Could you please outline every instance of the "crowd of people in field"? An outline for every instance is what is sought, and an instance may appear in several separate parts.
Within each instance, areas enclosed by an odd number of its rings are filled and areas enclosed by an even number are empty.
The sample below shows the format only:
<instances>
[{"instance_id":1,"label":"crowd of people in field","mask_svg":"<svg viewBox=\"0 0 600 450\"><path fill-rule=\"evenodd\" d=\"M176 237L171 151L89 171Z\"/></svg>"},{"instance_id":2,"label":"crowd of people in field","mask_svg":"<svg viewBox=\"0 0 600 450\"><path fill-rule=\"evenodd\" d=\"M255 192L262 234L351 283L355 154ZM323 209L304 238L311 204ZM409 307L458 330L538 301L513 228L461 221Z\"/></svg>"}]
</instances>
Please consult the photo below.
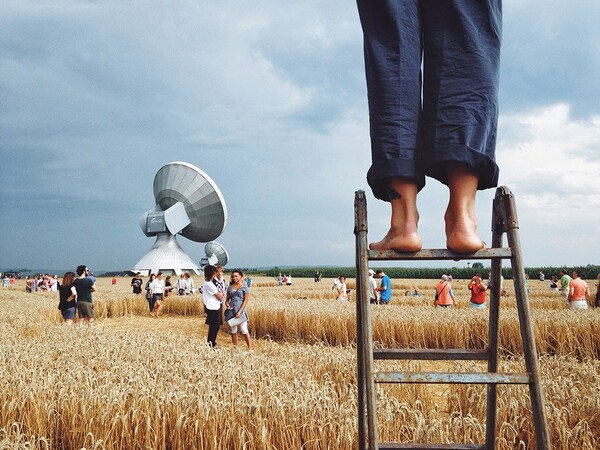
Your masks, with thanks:
<instances>
[{"instance_id":1,"label":"crowd of people in field","mask_svg":"<svg viewBox=\"0 0 600 450\"><path fill-rule=\"evenodd\" d=\"M211 347L216 347L217 334L224 321L228 322L233 345L237 345L239 332L251 350L252 344L248 328L249 316L247 309L251 279L238 269L232 270L229 281L224 279L224 268L218 265L204 267L204 283L197 289L190 273L184 272L178 276L150 273L145 281L139 271L131 280L130 285L134 295L144 295L148 303L149 315L158 317L164 300L170 296L187 296L199 293L202 297L208 328L207 341ZM25 277L25 289L26 293L41 292L58 293L60 310L65 323L72 324L77 315L80 325L86 324L91 325L94 320L94 308L92 295L96 290L96 279L86 265L79 265L75 272L67 271L60 281L57 275L46 274ZM565 268L557 275L552 275L548 281L543 272L539 272L539 282L548 283L550 291L562 296L570 309L588 309L588 299L595 308L600 307L600 273L596 283L597 293L592 300L589 285L581 279L579 269L572 270L570 276ZM370 270L367 282L370 304L387 305L392 301L392 281L383 269ZM485 282L479 272L468 281L467 287L470 293L469 308L486 308L487 294L495 285L490 272ZM453 308L458 303L452 288L453 276L444 274L435 285L433 306L441 308ZM347 287L345 275L339 275L333 282L332 288L336 301L348 302L351 290ZM277 286L292 285L292 274L288 272L275 278ZM5 273L2 279L4 288L16 285L16 278ZM417 287L404 291L404 296L419 297L424 296ZM498 281L500 295L507 295L503 285L505 279L501 276ZM321 282L321 272L315 272L314 282ZM530 279L526 275L525 284L528 292ZM113 275L112 284L117 284L117 279Z\"/></svg>"},{"instance_id":2,"label":"crowd of people in field","mask_svg":"<svg viewBox=\"0 0 600 450\"><path fill-rule=\"evenodd\" d=\"M588 309L588 300L591 296L589 286L580 276L580 272L577 268L571 272L573 276L567 275L567 269L562 269L559 274L560 279L552 274L549 284L550 291L560 293L570 309ZM376 272L371 269L369 271L368 286L370 303L387 305L391 301L392 289L390 279L381 268ZM485 283L480 273L475 274L468 282L467 287L470 292L469 307L474 308L486 308L486 292L493 288L494 282L490 272ZM453 279L451 275L444 274L435 286L433 306L444 308L453 308L457 303L452 287ZM345 277L341 276L335 280L333 289L337 292L337 300L344 300L343 293L345 289ZM600 307L600 274L598 274L596 285L597 291L592 304L596 308ZM422 293L417 287L412 290L406 290L404 296L421 297ZM500 296L506 296L507 292L503 289L504 277L500 275L499 286ZM525 286L528 293L530 277L525 275ZM539 280L545 283L545 275L540 271ZM379 285L374 277L381 278Z\"/></svg>"},{"instance_id":3,"label":"crowd of people in field","mask_svg":"<svg viewBox=\"0 0 600 450\"><path fill-rule=\"evenodd\" d=\"M207 317L206 322L209 326L207 341L211 347L216 347L216 336L224 320L228 323L233 344L237 345L239 332L250 350L253 346L248 327L249 315L246 308L249 300L249 290L252 280L250 276L246 277L241 269L233 269L229 282L224 279L224 268L220 266L205 266L204 271L205 281L198 290L190 273L185 272L178 276L168 275L164 277L162 272L150 273L146 281L142 277L141 272L137 272L130 282L133 295L144 295L148 303L149 314L154 317L158 317L162 303L169 296L201 295ZM81 327L85 324L92 325L94 317L93 293L97 291L96 279L86 265L79 265L75 272L69 271L64 274L62 281L55 275L27 276L25 280L25 289L27 293L44 291L58 293L59 299L58 307L65 323L71 325L78 316ZM16 284L15 277L3 274L4 287L8 287ZM291 274L286 277L286 284L291 285ZM113 276L111 282L114 286L117 282L117 279Z\"/></svg>"}]
</instances>

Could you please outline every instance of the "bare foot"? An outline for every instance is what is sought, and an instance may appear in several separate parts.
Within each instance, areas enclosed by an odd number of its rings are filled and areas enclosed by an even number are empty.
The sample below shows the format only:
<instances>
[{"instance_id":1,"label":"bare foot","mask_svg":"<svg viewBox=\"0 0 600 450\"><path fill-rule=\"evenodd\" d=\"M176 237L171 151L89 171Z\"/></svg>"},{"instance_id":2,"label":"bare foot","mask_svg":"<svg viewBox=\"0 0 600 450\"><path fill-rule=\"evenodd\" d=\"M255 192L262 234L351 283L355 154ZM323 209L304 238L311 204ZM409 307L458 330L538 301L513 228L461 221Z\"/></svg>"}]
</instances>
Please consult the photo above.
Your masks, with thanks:
<instances>
[{"instance_id":1,"label":"bare foot","mask_svg":"<svg viewBox=\"0 0 600 450\"><path fill-rule=\"evenodd\" d=\"M402 252L414 252L419 251L422 247L422 242L418 232L418 222L419 218L416 206L417 186L413 180L409 180L399 177L391 178L389 191L391 208L392 208L390 228L387 234L381 241L370 244L370 249L379 251L388 250L394 250Z\"/></svg>"},{"instance_id":2,"label":"bare foot","mask_svg":"<svg viewBox=\"0 0 600 450\"><path fill-rule=\"evenodd\" d=\"M483 241L478 237L477 230L477 220L474 214L459 214L459 217L454 217L447 211L445 215L446 228L446 236L447 238L446 245L449 250L462 254L469 254L486 247Z\"/></svg>"},{"instance_id":3,"label":"bare foot","mask_svg":"<svg viewBox=\"0 0 600 450\"><path fill-rule=\"evenodd\" d=\"M380 251L385 250L394 250L402 252L415 252L421 250L422 246L422 241L417 231L403 233L393 229L390 229L386 235L381 241L372 243L368 246L372 250L376 250Z\"/></svg>"}]
</instances>

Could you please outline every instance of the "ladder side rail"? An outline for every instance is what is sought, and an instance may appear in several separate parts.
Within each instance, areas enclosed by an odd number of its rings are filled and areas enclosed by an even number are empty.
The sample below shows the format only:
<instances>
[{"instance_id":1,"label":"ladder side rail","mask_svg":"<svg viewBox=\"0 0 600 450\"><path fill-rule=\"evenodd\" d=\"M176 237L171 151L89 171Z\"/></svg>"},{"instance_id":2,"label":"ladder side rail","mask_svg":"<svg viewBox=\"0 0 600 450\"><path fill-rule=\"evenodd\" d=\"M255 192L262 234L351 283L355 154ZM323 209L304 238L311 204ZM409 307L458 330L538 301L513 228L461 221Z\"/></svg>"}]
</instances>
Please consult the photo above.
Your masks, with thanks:
<instances>
[{"instance_id":1,"label":"ladder side rail","mask_svg":"<svg viewBox=\"0 0 600 450\"><path fill-rule=\"evenodd\" d=\"M377 449L378 441L378 427L376 407L376 398L375 385L373 381L373 352L371 315L367 281L368 277L368 265L367 214L366 197L364 191L357 191L355 198L355 221L357 272L356 277L357 283L360 282L360 293L357 297L357 332L361 333L360 348L357 352L359 365L362 377L358 381L360 390L364 392L359 394L359 401L366 403L366 424L365 422L364 405L361 413L359 410L359 426L363 427L362 434L366 436L360 437L361 431L359 429L359 449L363 448L366 438L368 449Z\"/></svg>"},{"instance_id":2,"label":"ladder side rail","mask_svg":"<svg viewBox=\"0 0 600 450\"><path fill-rule=\"evenodd\" d=\"M360 241L362 237L360 232L363 228L366 229L366 223L361 221L359 214L359 203L361 199L360 191L356 191L354 205L355 221L354 229L355 239L355 251L356 285L356 327L357 333L356 337L357 355L357 379L358 397L357 401L358 413L358 450L364 450L366 447L367 425L366 420L366 392L365 359L366 353L364 347L364 328L362 320L363 312L362 313L364 293L361 272L361 251L364 246Z\"/></svg>"},{"instance_id":3,"label":"ladder side rail","mask_svg":"<svg viewBox=\"0 0 600 450\"><path fill-rule=\"evenodd\" d=\"M491 262L491 279L496 281L491 284L489 308L488 341L488 345L489 357L487 367L489 373L498 373L499 322L501 294L502 259L493 259ZM488 384L486 402L487 402L486 413L486 447L490 449L496 448L497 408L497 384ZM503 204L495 198L493 202L492 221L492 247L497 248L503 246L503 234L505 231L504 223Z\"/></svg>"},{"instance_id":4,"label":"ladder side rail","mask_svg":"<svg viewBox=\"0 0 600 450\"><path fill-rule=\"evenodd\" d=\"M514 253L511 260L517 305L526 367L531 376L529 387L535 426L536 442L538 450L551 450L551 442L547 423L544 398L541 386L537 350L535 346L535 337L525 282L525 274L518 234L518 219L513 195L508 188L504 187L498 189L497 196L502 194L505 214L505 225L507 229L507 240Z\"/></svg>"}]
</instances>

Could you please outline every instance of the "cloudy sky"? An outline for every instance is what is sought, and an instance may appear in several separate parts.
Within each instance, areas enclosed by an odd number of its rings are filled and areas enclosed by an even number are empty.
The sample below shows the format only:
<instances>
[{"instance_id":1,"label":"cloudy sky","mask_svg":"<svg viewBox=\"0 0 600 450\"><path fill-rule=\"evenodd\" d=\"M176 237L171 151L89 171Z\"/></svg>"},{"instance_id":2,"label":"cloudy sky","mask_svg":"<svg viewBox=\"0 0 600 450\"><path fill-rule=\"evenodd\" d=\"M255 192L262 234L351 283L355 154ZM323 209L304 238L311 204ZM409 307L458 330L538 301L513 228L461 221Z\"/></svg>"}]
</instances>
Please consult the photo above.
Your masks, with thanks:
<instances>
[{"instance_id":1,"label":"cloudy sky","mask_svg":"<svg viewBox=\"0 0 600 450\"><path fill-rule=\"evenodd\" d=\"M389 204L374 200L365 181L370 157L361 32L355 2L350 0L248 1L3 0L0 6L0 267L71 268L84 262L97 270L130 269L154 243L139 230L138 217L154 205L152 182L157 169L171 161L186 161L200 167L218 184L227 202L229 221L219 240L230 252L232 266L317 265L354 265L353 216L354 191L367 190L370 240L380 240L389 226ZM501 169L500 182L514 191L517 201L526 266L598 264L600 207L600 32L597 25L600 3L596 0L548 0L541 9L539 0L505 0L501 86L501 112L497 158ZM417 201L421 215L420 229L426 249L445 246L442 218L447 200L447 188L431 179ZM481 237L489 243L492 189L477 197ZM195 261L203 257L203 245L178 239Z\"/></svg>"}]
</instances>

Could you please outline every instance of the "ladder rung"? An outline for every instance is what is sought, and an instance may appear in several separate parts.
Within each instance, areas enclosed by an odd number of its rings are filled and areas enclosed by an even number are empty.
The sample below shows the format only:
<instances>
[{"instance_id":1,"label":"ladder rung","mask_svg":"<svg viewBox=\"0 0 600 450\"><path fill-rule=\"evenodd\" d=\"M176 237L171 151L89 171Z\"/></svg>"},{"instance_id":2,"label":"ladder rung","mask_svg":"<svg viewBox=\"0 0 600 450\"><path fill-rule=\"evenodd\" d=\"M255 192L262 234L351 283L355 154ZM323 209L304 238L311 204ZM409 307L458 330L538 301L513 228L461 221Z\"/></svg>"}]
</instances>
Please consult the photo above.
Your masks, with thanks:
<instances>
[{"instance_id":1,"label":"ladder rung","mask_svg":"<svg viewBox=\"0 0 600 450\"><path fill-rule=\"evenodd\" d=\"M411 253L406 253L393 250L377 251L369 250L368 255L368 260L456 260L454 261L465 260L492 259L508 259L512 257L512 251L510 247L501 247L499 248L490 248L482 249L470 254L461 254L445 249L423 249L417 252Z\"/></svg>"},{"instance_id":2,"label":"ladder rung","mask_svg":"<svg viewBox=\"0 0 600 450\"><path fill-rule=\"evenodd\" d=\"M380 443L377 448L381 450L386 449L413 449L417 450L421 449L440 450L448 449L453 450L486 450L488 446L479 444L440 444L418 443Z\"/></svg>"},{"instance_id":3,"label":"ladder rung","mask_svg":"<svg viewBox=\"0 0 600 450\"><path fill-rule=\"evenodd\" d=\"M395 348L393 349L377 349L373 351L373 358L379 360L489 360L490 353L488 349L405 349Z\"/></svg>"},{"instance_id":4,"label":"ladder rung","mask_svg":"<svg viewBox=\"0 0 600 450\"><path fill-rule=\"evenodd\" d=\"M491 372L479 373L434 372L376 372L373 375L375 383L425 383L472 384L527 384L531 381L529 374L495 373Z\"/></svg>"}]
</instances>

